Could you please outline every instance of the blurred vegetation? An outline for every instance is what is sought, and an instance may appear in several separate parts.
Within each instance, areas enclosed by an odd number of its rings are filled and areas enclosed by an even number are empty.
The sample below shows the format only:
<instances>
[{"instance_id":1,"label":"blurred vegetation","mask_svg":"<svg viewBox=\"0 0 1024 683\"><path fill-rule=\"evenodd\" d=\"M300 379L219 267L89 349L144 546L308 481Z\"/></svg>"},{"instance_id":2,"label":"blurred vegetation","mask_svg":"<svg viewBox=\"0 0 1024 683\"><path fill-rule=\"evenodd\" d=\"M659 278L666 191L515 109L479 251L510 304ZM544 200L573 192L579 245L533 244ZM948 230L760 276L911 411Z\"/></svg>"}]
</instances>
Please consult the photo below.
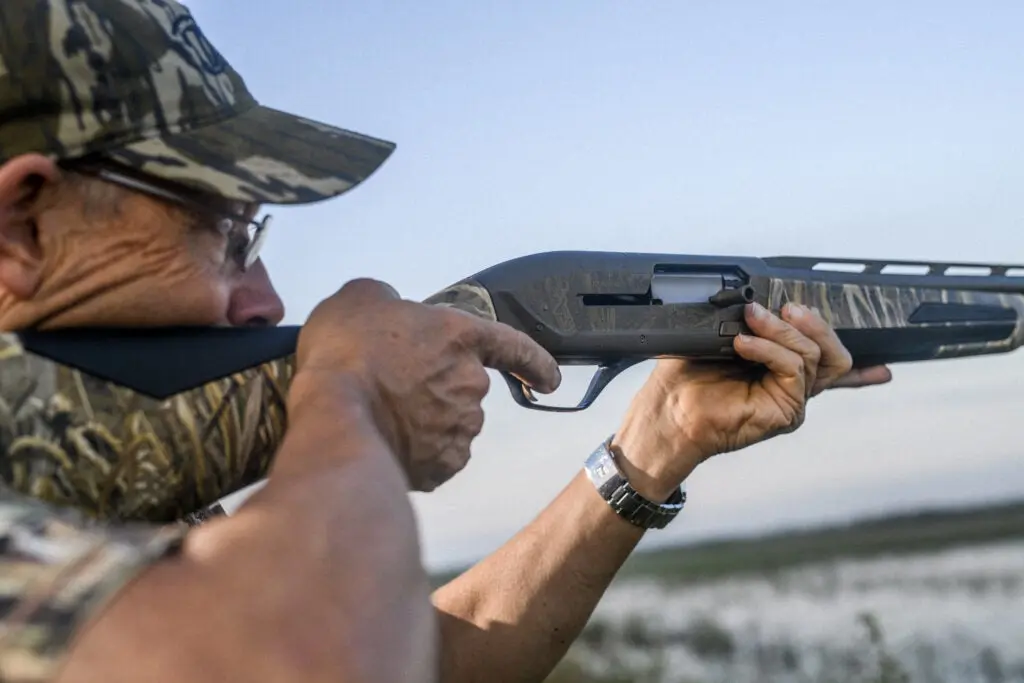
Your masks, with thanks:
<instances>
[{"instance_id":1,"label":"blurred vegetation","mask_svg":"<svg viewBox=\"0 0 1024 683\"><path fill-rule=\"evenodd\" d=\"M1024 683L1024 643L1019 661L1008 661L997 650L981 645L974 661L967 664L972 673L943 671L943 659L932 644L921 643L895 654L886 641L884 624L870 612L859 616L861 639L811 647L778 639L761 641L746 634L734 634L707 615L674 630L663 627L657 614L629 617L610 623L595 617L546 683L729 683L772 681L791 683L958 683L968 679L982 683ZM910 555L959 549L1024 538L1024 501L969 509L930 511L861 521L842 526L791 531L767 536L701 543L637 553L624 568L615 582L653 579L663 586L684 591L715 580L756 576L774 579L790 568L834 561ZM715 673L706 680L693 680L683 677L682 669ZM696 667L670 665L671 656L682 656ZM455 572L434 578L437 585L452 578ZM912 663L915 679L903 666Z\"/></svg>"},{"instance_id":2,"label":"blurred vegetation","mask_svg":"<svg viewBox=\"0 0 1024 683\"><path fill-rule=\"evenodd\" d=\"M817 677L803 669L796 648L776 645L758 648L758 680L773 680L776 675L808 683L912 683L909 675L899 663L899 659L889 650L881 624L871 613L864 613L859 616L865 639L847 650L831 653L827 676ZM668 677L665 648L672 645L664 640L648 640L642 664L627 664L617 649L628 645L625 638L616 643L602 642L596 668L583 665L586 658L595 659L594 651L587 648L587 655L575 649L548 678L546 683L675 683L707 683ZM734 653L732 635L712 622L702 622L691 629L687 646L691 653L701 659L731 659ZM1000 669L994 677L986 675L984 683L1005 683ZM943 679L930 677L929 683L935 683ZM605 629L600 637L608 637Z\"/></svg>"},{"instance_id":3,"label":"blurred vegetation","mask_svg":"<svg viewBox=\"0 0 1024 683\"><path fill-rule=\"evenodd\" d=\"M805 564L893 555L907 555L1015 539L1024 537L1024 501L1004 505L949 511L927 511L885 518L870 519L841 526L792 531L759 537L724 540L637 553L625 565L619 575L620 579L643 577L670 583L687 583L720 579L724 576L771 574Z\"/></svg>"},{"instance_id":4,"label":"blurred vegetation","mask_svg":"<svg viewBox=\"0 0 1024 683\"><path fill-rule=\"evenodd\" d=\"M887 643L882 625L872 613L862 613L859 618L863 636L860 641L837 646L829 651L817 652L817 666L811 667L801 660L796 645L755 643L751 675L742 680L771 681L782 680L803 683L960 683L968 679L980 683L1007 683L1024 680L1024 659L1013 664L1007 663L991 648L984 648L978 653L973 674L962 671L942 671L935 650L925 647L916 652L918 678L913 678ZM606 625L587 633L545 683L715 683L738 680L724 672L729 670L723 666L722 675L706 681L675 677L666 665L667 649L678 644L679 638L657 638L648 633L640 650L642 657L626 657L626 650L637 654L636 641L630 642L624 631L638 626L633 624L614 634ZM729 664L735 653L732 635L712 622L703 622L691 628L685 645L690 654L701 660Z\"/></svg>"}]
</instances>

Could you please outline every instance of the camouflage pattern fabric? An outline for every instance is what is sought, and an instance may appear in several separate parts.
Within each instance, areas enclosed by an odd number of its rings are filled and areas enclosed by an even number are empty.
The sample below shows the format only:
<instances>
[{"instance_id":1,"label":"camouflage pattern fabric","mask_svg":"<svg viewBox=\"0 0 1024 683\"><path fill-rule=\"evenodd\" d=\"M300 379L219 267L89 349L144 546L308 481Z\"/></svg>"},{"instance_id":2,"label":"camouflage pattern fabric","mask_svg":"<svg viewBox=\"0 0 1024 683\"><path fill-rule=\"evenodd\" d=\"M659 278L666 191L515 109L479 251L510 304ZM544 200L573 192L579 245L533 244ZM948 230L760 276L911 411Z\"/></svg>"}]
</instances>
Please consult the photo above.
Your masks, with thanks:
<instances>
[{"instance_id":1,"label":"camouflage pattern fabric","mask_svg":"<svg viewBox=\"0 0 1024 683\"><path fill-rule=\"evenodd\" d=\"M3 0L0 4L0 163L31 151L64 161L100 154L144 173L234 200L270 204L306 203L340 195L369 177L393 152L395 144L260 106L247 89L241 77L206 38L188 10L173 0Z\"/></svg>"},{"instance_id":2,"label":"camouflage pattern fabric","mask_svg":"<svg viewBox=\"0 0 1024 683\"><path fill-rule=\"evenodd\" d=\"M423 303L457 309L488 321L497 321L497 316L491 295L484 287L470 279L451 286L439 292L424 300Z\"/></svg>"},{"instance_id":3,"label":"camouflage pattern fabric","mask_svg":"<svg viewBox=\"0 0 1024 683\"><path fill-rule=\"evenodd\" d=\"M170 523L215 504L220 499L264 478L286 430L286 394L294 373L293 357L276 360L160 401L24 351L15 335L0 334L0 449L0 481L16 491L61 507L73 507L95 520Z\"/></svg>"},{"instance_id":4,"label":"camouflage pattern fabric","mask_svg":"<svg viewBox=\"0 0 1024 683\"><path fill-rule=\"evenodd\" d=\"M291 358L269 363L159 402L25 351L15 335L0 334L0 493L0 681L52 681L77 631L150 563L178 549L189 528L224 513L218 499L265 477L286 428L285 397L294 366ZM149 522L126 527L125 520Z\"/></svg>"},{"instance_id":5,"label":"camouflage pattern fabric","mask_svg":"<svg viewBox=\"0 0 1024 683\"><path fill-rule=\"evenodd\" d=\"M284 398L293 370L291 358L271 363L160 402L26 353L14 336L0 334L0 625L0 680L45 681L53 679L75 633L148 564L178 548L188 528L222 512L216 500L264 477L286 427ZM143 174L236 201L265 204L309 203L340 195L367 179L392 154L395 144L260 106L241 78L203 34L188 10L173 0L1 0L0 5L0 164L26 153L39 153L66 165L92 159L117 162ZM125 526L126 519L149 523Z\"/></svg>"},{"instance_id":6,"label":"camouflage pattern fabric","mask_svg":"<svg viewBox=\"0 0 1024 683\"><path fill-rule=\"evenodd\" d=\"M87 622L93 618L132 580L150 564L179 550L188 528L185 524L161 526L96 525L70 511L59 511L38 501L28 499L0 484L0 658L0 680L22 683L51 681L56 676L74 637Z\"/></svg>"}]
</instances>

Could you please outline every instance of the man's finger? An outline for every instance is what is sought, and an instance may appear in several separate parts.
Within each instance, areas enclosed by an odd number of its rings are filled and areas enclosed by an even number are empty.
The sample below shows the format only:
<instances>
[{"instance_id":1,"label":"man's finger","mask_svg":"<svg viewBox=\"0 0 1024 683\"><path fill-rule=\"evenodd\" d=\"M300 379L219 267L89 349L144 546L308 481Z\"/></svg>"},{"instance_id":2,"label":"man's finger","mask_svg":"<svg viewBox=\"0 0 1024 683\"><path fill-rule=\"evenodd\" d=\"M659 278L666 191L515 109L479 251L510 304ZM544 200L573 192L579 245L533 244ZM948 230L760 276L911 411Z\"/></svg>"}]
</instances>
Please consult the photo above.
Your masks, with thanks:
<instances>
[{"instance_id":1,"label":"man's finger","mask_svg":"<svg viewBox=\"0 0 1024 683\"><path fill-rule=\"evenodd\" d=\"M475 345L482 363L486 367L512 374L521 379L532 388L542 393L553 393L561 383L561 374L557 362L544 348L527 335L507 325L501 323L477 320L475 324L477 331Z\"/></svg>"},{"instance_id":2,"label":"man's finger","mask_svg":"<svg viewBox=\"0 0 1024 683\"><path fill-rule=\"evenodd\" d=\"M835 331L818 312L799 305L789 304L782 313L788 322L814 342L819 348L821 353L815 389L815 394L830 385L835 379L846 374L852 368L852 358Z\"/></svg>"},{"instance_id":3,"label":"man's finger","mask_svg":"<svg viewBox=\"0 0 1024 683\"><path fill-rule=\"evenodd\" d=\"M746 321L752 332L760 337L776 343L799 355L802 359L805 373L805 387L808 391L815 383L822 351L815 342L806 336L797 328L773 314L762 306L755 304L747 307L745 314Z\"/></svg>"},{"instance_id":4,"label":"man's finger","mask_svg":"<svg viewBox=\"0 0 1024 683\"><path fill-rule=\"evenodd\" d=\"M803 358L797 353L775 342L762 338L746 335L738 335L734 342L734 349L741 358L764 365L775 377L780 384L794 399L803 400L806 396L806 377Z\"/></svg>"},{"instance_id":5,"label":"man's finger","mask_svg":"<svg viewBox=\"0 0 1024 683\"><path fill-rule=\"evenodd\" d=\"M830 388L857 388L861 387L885 384L892 380L892 374L890 369L885 366L876 366L872 367L855 369L833 381Z\"/></svg>"}]
</instances>

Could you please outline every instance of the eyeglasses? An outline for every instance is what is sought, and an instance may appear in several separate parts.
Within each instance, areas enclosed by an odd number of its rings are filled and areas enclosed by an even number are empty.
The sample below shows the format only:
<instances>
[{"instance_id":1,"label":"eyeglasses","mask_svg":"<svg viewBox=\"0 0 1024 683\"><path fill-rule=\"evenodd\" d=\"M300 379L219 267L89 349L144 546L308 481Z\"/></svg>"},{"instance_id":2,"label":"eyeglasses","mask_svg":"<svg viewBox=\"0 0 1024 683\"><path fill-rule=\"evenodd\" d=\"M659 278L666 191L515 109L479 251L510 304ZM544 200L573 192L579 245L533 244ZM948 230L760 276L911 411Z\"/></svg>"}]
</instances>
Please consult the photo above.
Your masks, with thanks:
<instances>
[{"instance_id":1,"label":"eyeglasses","mask_svg":"<svg viewBox=\"0 0 1024 683\"><path fill-rule=\"evenodd\" d=\"M155 181L151 181L129 172L123 172L104 163L81 163L68 166L71 170L92 176L110 183L164 200L201 215L210 215L217 218L217 230L229 238L229 257L234 259L242 272L246 271L255 263L266 240L272 216L268 214L257 220L243 215L234 214L222 208L217 208L183 191L176 190Z\"/></svg>"}]
</instances>

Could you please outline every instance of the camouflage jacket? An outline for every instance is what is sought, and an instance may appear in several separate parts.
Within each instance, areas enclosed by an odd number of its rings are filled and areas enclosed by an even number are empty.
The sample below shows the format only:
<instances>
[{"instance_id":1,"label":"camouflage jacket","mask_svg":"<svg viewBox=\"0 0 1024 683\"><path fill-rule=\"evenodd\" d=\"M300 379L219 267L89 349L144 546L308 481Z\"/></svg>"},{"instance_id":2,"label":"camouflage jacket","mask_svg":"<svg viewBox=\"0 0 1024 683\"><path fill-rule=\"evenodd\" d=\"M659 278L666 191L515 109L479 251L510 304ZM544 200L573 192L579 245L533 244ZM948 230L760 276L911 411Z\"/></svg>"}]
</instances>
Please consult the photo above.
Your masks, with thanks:
<instances>
[{"instance_id":1,"label":"camouflage jacket","mask_svg":"<svg viewBox=\"0 0 1024 683\"><path fill-rule=\"evenodd\" d=\"M122 588L154 561L176 551L185 537L188 525L101 525L73 512L61 509L21 495L0 484L0 680L31 683L53 681L76 635Z\"/></svg>"},{"instance_id":2,"label":"camouflage jacket","mask_svg":"<svg viewBox=\"0 0 1024 683\"><path fill-rule=\"evenodd\" d=\"M78 632L129 582L153 562L179 549L189 527L216 512L217 499L264 476L286 428L284 396L292 367L287 362L256 368L160 402L25 352L15 335L0 334L0 681L52 681Z\"/></svg>"}]
</instances>

